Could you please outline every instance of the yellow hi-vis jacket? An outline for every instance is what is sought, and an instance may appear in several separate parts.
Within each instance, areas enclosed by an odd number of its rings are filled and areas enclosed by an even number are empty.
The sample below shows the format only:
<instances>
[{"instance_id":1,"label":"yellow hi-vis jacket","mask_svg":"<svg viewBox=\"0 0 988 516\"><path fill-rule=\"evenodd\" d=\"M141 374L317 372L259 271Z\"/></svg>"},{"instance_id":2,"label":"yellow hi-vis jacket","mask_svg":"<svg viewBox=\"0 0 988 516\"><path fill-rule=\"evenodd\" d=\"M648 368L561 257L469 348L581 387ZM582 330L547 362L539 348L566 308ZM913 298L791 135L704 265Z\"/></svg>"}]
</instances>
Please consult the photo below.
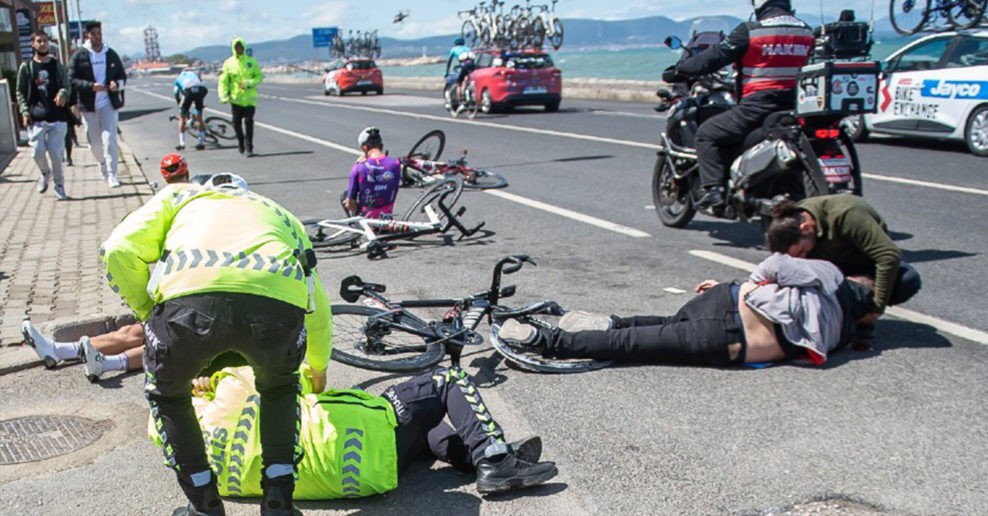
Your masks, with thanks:
<instances>
[{"instance_id":1,"label":"yellow hi-vis jacket","mask_svg":"<svg viewBox=\"0 0 988 516\"><path fill-rule=\"evenodd\" d=\"M143 206L128 215L114 230L100 248L100 255L107 268L107 279L111 288L121 296L140 320L147 320L154 304L186 295L213 292L247 293L279 300L304 309L310 308L309 290L303 265L305 252L312 247L303 226L296 217L273 201L255 193L231 188L210 189L204 186L183 184L167 186ZM325 370L331 353L331 333L332 327L330 302L314 270L312 270L314 312L306 315L307 361L314 369ZM149 265L160 260L155 274L156 281L149 286L150 273Z\"/></svg>"}]
</instances>

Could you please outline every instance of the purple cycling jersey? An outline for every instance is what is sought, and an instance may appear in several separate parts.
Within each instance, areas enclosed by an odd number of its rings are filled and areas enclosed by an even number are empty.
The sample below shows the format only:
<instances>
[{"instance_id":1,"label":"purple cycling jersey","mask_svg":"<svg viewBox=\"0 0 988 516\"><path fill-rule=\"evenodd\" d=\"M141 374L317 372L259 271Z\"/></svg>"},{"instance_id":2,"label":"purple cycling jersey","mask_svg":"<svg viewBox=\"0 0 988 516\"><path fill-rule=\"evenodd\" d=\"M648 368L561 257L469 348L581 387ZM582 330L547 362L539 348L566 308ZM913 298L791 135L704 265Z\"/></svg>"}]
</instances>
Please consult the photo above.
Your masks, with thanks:
<instances>
[{"instance_id":1,"label":"purple cycling jersey","mask_svg":"<svg viewBox=\"0 0 988 516\"><path fill-rule=\"evenodd\" d=\"M379 218L381 214L391 214L399 188L401 176L401 165L397 159L386 156L380 156L354 164L351 170L347 197L358 201L361 214L366 217Z\"/></svg>"}]
</instances>

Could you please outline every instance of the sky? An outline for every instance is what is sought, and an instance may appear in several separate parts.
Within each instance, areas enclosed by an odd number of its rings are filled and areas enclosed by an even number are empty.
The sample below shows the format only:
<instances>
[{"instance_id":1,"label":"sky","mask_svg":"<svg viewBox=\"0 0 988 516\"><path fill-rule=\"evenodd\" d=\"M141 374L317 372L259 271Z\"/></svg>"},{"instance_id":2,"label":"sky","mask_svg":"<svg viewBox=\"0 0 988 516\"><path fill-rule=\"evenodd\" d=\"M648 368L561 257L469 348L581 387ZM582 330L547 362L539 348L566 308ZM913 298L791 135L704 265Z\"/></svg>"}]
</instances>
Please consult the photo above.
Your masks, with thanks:
<instances>
[{"instance_id":1,"label":"sky","mask_svg":"<svg viewBox=\"0 0 988 516\"><path fill-rule=\"evenodd\" d=\"M83 20L97 19L103 22L103 38L121 54L144 53L143 29L150 24L158 30L161 54L170 55L204 45L228 44L234 36L243 36L248 43L284 39L301 34L311 33L311 28L336 26L346 30L379 30L379 35L408 39L459 32L460 22L456 12L474 7L476 2L468 0L280 0L274 1L252 0L80 0ZM628 0L613 3L601 0L560 0L556 7L557 16L564 18L628 19L659 15L679 20L704 15L727 14L745 18L752 10L747 0ZM860 18L867 19L875 2L876 18L885 17L888 3L875 0L843 0L840 7L857 9ZM818 18L823 0L793 0L797 12L813 25ZM410 16L401 24L392 24L394 14L403 9L410 9ZM834 17L840 9L828 0L824 12ZM71 1L72 13L71 19L75 19L75 2ZM519 1L511 0L509 6Z\"/></svg>"}]
</instances>

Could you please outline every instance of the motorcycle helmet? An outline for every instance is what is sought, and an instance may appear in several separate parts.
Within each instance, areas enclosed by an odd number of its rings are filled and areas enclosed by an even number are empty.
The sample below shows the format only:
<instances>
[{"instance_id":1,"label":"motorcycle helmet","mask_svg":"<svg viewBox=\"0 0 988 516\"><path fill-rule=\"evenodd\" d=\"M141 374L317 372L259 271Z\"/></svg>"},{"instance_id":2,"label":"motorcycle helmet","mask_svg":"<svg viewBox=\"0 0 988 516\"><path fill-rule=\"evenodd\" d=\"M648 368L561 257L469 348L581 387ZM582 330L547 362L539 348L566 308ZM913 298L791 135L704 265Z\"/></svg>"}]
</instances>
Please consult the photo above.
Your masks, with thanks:
<instances>
[{"instance_id":1,"label":"motorcycle helmet","mask_svg":"<svg viewBox=\"0 0 988 516\"><path fill-rule=\"evenodd\" d=\"M365 128L364 128L358 136L357 142L360 147L370 143L375 143L379 144L383 142L379 128L375 126L370 126Z\"/></svg>"},{"instance_id":2,"label":"motorcycle helmet","mask_svg":"<svg viewBox=\"0 0 988 516\"><path fill-rule=\"evenodd\" d=\"M462 37L457 37L454 41L454 46L461 46L465 45L465 39Z\"/></svg>"},{"instance_id":3,"label":"motorcycle helmet","mask_svg":"<svg viewBox=\"0 0 988 516\"><path fill-rule=\"evenodd\" d=\"M240 176L232 173L219 173L214 175L206 182L206 186L213 189L240 189L245 191L249 191L249 186L246 180Z\"/></svg>"},{"instance_id":4,"label":"motorcycle helmet","mask_svg":"<svg viewBox=\"0 0 988 516\"><path fill-rule=\"evenodd\" d=\"M784 8L791 9L791 2L788 0L751 0L752 5L756 13L765 7L770 3L785 3Z\"/></svg>"},{"instance_id":5,"label":"motorcycle helmet","mask_svg":"<svg viewBox=\"0 0 988 516\"><path fill-rule=\"evenodd\" d=\"M189 171L187 163L181 155L173 153L163 157L160 164L160 171L165 181L170 183L175 179L189 174Z\"/></svg>"}]
</instances>

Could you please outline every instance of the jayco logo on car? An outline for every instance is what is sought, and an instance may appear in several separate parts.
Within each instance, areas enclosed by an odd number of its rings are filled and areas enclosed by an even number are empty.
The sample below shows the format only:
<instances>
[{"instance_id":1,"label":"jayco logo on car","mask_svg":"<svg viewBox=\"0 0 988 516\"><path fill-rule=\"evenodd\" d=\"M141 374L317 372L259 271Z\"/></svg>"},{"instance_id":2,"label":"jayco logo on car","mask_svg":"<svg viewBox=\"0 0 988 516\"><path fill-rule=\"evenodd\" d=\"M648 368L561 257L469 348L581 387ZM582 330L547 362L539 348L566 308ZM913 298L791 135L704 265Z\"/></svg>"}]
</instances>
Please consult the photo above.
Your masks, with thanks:
<instances>
[{"instance_id":1,"label":"jayco logo on car","mask_svg":"<svg viewBox=\"0 0 988 516\"><path fill-rule=\"evenodd\" d=\"M988 82L978 81L954 81L932 80L924 80L921 95L924 97L929 97L951 99L988 99Z\"/></svg>"}]
</instances>

